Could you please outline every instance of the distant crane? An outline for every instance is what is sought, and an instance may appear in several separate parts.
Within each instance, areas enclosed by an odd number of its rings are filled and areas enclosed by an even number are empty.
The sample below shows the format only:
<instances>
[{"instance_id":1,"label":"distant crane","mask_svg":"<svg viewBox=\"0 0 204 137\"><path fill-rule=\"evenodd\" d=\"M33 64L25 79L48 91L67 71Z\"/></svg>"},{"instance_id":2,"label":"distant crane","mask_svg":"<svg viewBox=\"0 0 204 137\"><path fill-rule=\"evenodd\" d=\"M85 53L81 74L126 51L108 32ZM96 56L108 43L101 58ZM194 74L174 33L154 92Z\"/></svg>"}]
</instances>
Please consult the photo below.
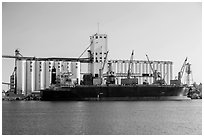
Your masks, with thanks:
<instances>
[{"instance_id":1,"label":"distant crane","mask_svg":"<svg viewBox=\"0 0 204 137\"><path fill-rule=\"evenodd\" d=\"M186 59L185 59L183 64L179 72L178 73L178 81L181 85L181 80L183 76L184 71L186 66L187 58L186 56Z\"/></svg>"},{"instance_id":2,"label":"distant crane","mask_svg":"<svg viewBox=\"0 0 204 137\"><path fill-rule=\"evenodd\" d=\"M130 79L132 71L133 59L134 54L134 50L132 50L132 52L129 63L128 68L127 78Z\"/></svg>"}]
</instances>

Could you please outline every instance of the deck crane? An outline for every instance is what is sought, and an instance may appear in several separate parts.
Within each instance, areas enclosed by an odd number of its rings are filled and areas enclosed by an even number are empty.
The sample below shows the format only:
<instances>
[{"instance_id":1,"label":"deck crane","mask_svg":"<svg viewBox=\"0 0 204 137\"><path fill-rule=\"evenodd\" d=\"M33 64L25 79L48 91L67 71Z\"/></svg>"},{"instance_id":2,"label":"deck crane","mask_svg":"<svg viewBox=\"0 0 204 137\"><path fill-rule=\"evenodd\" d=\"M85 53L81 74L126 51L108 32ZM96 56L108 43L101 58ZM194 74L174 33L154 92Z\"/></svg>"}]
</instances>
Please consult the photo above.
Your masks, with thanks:
<instances>
[{"instance_id":1,"label":"deck crane","mask_svg":"<svg viewBox=\"0 0 204 137\"><path fill-rule=\"evenodd\" d=\"M180 71L178 73L178 80L181 85L181 80L183 76L184 71L186 66L187 58L186 56L186 59L185 59Z\"/></svg>"},{"instance_id":2,"label":"deck crane","mask_svg":"<svg viewBox=\"0 0 204 137\"><path fill-rule=\"evenodd\" d=\"M156 71L158 70L154 70L149 59L148 55L146 54L147 59L150 65L150 67L153 73L153 84L161 84L159 85L165 84L165 82L164 78L162 79L159 72ZM159 81L158 78L158 77L160 77Z\"/></svg>"},{"instance_id":3,"label":"deck crane","mask_svg":"<svg viewBox=\"0 0 204 137\"><path fill-rule=\"evenodd\" d=\"M127 78L130 79L131 75L132 68L132 64L133 60L134 50L132 50L132 54L131 55L129 64L128 69Z\"/></svg>"},{"instance_id":4,"label":"deck crane","mask_svg":"<svg viewBox=\"0 0 204 137\"><path fill-rule=\"evenodd\" d=\"M121 84L124 85L134 85L138 84L138 79L134 77L135 78L131 78L132 73L132 69L133 61L134 50L133 49L130 57L130 60L128 66L127 78L121 79Z\"/></svg>"},{"instance_id":5,"label":"deck crane","mask_svg":"<svg viewBox=\"0 0 204 137\"><path fill-rule=\"evenodd\" d=\"M148 55L146 54L147 59L150 65L150 67L153 73L153 82L154 84L157 80L158 75L157 74L157 70L154 70L149 59Z\"/></svg>"},{"instance_id":6,"label":"deck crane","mask_svg":"<svg viewBox=\"0 0 204 137\"><path fill-rule=\"evenodd\" d=\"M105 59L102 65L102 67L103 68L99 69L100 78L102 79L103 77L103 70L104 70L107 59L108 53L110 51L107 51L106 54Z\"/></svg>"}]
</instances>

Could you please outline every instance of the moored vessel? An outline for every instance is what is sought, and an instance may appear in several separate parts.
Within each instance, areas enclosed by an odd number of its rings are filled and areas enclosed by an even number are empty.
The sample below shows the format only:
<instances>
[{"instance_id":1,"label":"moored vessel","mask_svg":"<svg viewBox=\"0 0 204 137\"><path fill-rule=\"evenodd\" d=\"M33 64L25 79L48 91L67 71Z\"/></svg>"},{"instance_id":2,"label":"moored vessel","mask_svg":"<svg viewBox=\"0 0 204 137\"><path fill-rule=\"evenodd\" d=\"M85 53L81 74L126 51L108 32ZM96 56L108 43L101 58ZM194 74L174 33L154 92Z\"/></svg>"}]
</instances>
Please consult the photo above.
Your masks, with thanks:
<instances>
[{"instance_id":1,"label":"moored vessel","mask_svg":"<svg viewBox=\"0 0 204 137\"><path fill-rule=\"evenodd\" d=\"M154 85L107 85L101 86L88 85L90 86L85 86L65 87L61 87L49 89L41 90L41 100L47 101L51 101L67 100L71 101L75 100L86 101L100 101L104 100L115 101L117 100L122 101L148 100L184 100L189 99L186 95L186 91L184 87L182 86L160 85L162 86Z\"/></svg>"},{"instance_id":2,"label":"moored vessel","mask_svg":"<svg viewBox=\"0 0 204 137\"><path fill-rule=\"evenodd\" d=\"M80 63L76 63L76 74L75 81L72 80L72 72L61 73L57 75L56 72L56 68L53 66L51 77L51 84L50 88L44 89L40 91L41 96L41 100L84 100L88 101L93 100L183 100L188 99L186 91L184 86L182 86L181 79L184 71L183 66L181 70L178 75L178 79L174 80L170 80L169 84L165 81L165 77L168 73L172 73L172 62L164 62L163 67L161 66L161 62L159 61L155 65L154 61L150 61L147 54L147 61L143 61L142 68L143 72L141 72L141 63L137 61L133 68L133 60L134 50L132 51L129 62L121 65L120 72L124 71L122 76L117 69L117 73L113 71L111 61L107 61L109 51L107 49L107 35L103 34L96 34L90 37L90 50L88 50L88 56L91 62L88 63L88 73L84 74L82 79L80 76ZM187 58L184 62L184 66L186 64ZM169 66L170 70L167 69ZM140 73L135 73L138 71ZM82 56L81 54L79 58Z\"/></svg>"}]
</instances>

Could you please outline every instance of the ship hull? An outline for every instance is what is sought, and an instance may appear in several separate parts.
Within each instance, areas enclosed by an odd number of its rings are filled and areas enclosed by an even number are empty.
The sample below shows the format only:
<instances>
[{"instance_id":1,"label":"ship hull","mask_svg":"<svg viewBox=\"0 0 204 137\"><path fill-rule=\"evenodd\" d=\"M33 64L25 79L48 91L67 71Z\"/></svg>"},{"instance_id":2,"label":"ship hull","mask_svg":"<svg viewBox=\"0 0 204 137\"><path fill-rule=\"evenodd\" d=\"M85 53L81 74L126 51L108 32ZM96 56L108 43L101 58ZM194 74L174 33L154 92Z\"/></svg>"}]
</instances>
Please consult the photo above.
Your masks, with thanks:
<instances>
[{"instance_id":1,"label":"ship hull","mask_svg":"<svg viewBox=\"0 0 204 137\"><path fill-rule=\"evenodd\" d=\"M77 100L78 101L94 101L98 100L105 101L105 100L112 101L125 101L146 100L184 100L188 99L184 87L178 86L171 86L163 85L165 86L145 85L125 86L113 85L115 86L84 86L68 87L64 87L53 89L49 89L41 90L40 92L41 96L41 100L48 101L58 101L62 100L73 101Z\"/></svg>"}]
</instances>

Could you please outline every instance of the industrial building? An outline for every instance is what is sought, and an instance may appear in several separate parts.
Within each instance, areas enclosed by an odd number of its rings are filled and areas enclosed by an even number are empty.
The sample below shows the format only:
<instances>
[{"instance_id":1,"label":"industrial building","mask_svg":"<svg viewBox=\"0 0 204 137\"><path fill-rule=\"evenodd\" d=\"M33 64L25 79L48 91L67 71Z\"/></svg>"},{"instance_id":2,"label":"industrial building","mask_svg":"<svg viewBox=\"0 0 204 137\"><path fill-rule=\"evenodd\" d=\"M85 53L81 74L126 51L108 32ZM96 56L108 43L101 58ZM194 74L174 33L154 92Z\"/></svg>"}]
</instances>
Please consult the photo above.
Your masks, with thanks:
<instances>
[{"instance_id":1,"label":"industrial building","mask_svg":"<svg viewBox=\"0 0 204 137\"><path fill-rule=\"evenodd\" d=\"M71 75L72 82L79 85L84 75L81 72L81 63L88 63L87 65L88 69L87 73L91 73L93 77L99 77L103 75L105 80L105 76L108 70L108 64L111 64L111 69L114 73L116 80L115 84L121 84L121 79L126 78L128 73L129 68L131 62L131 77L138 78L138 84L143 84L144 81L150 84L154 83L153 82L153 73L152 68L157 71L164 80L165 80L166 84L170 84L170 80L172 80L173 68L173 63L170 61L165 61L131 60L108 60L108 49L107 40L108 38L106 34L96 34L90 36L90 45L88 51L88 60L83 60L80 58L76 59L64 58L43 58L21 57L16 55L16 91L19 94L29 95L34 91L38 91L42 89L45 89L49 87L51 83L51 72L52 68L56 68L56 75L58 79L62 79L65 74Z\"/></svg>"}]
</instances>

